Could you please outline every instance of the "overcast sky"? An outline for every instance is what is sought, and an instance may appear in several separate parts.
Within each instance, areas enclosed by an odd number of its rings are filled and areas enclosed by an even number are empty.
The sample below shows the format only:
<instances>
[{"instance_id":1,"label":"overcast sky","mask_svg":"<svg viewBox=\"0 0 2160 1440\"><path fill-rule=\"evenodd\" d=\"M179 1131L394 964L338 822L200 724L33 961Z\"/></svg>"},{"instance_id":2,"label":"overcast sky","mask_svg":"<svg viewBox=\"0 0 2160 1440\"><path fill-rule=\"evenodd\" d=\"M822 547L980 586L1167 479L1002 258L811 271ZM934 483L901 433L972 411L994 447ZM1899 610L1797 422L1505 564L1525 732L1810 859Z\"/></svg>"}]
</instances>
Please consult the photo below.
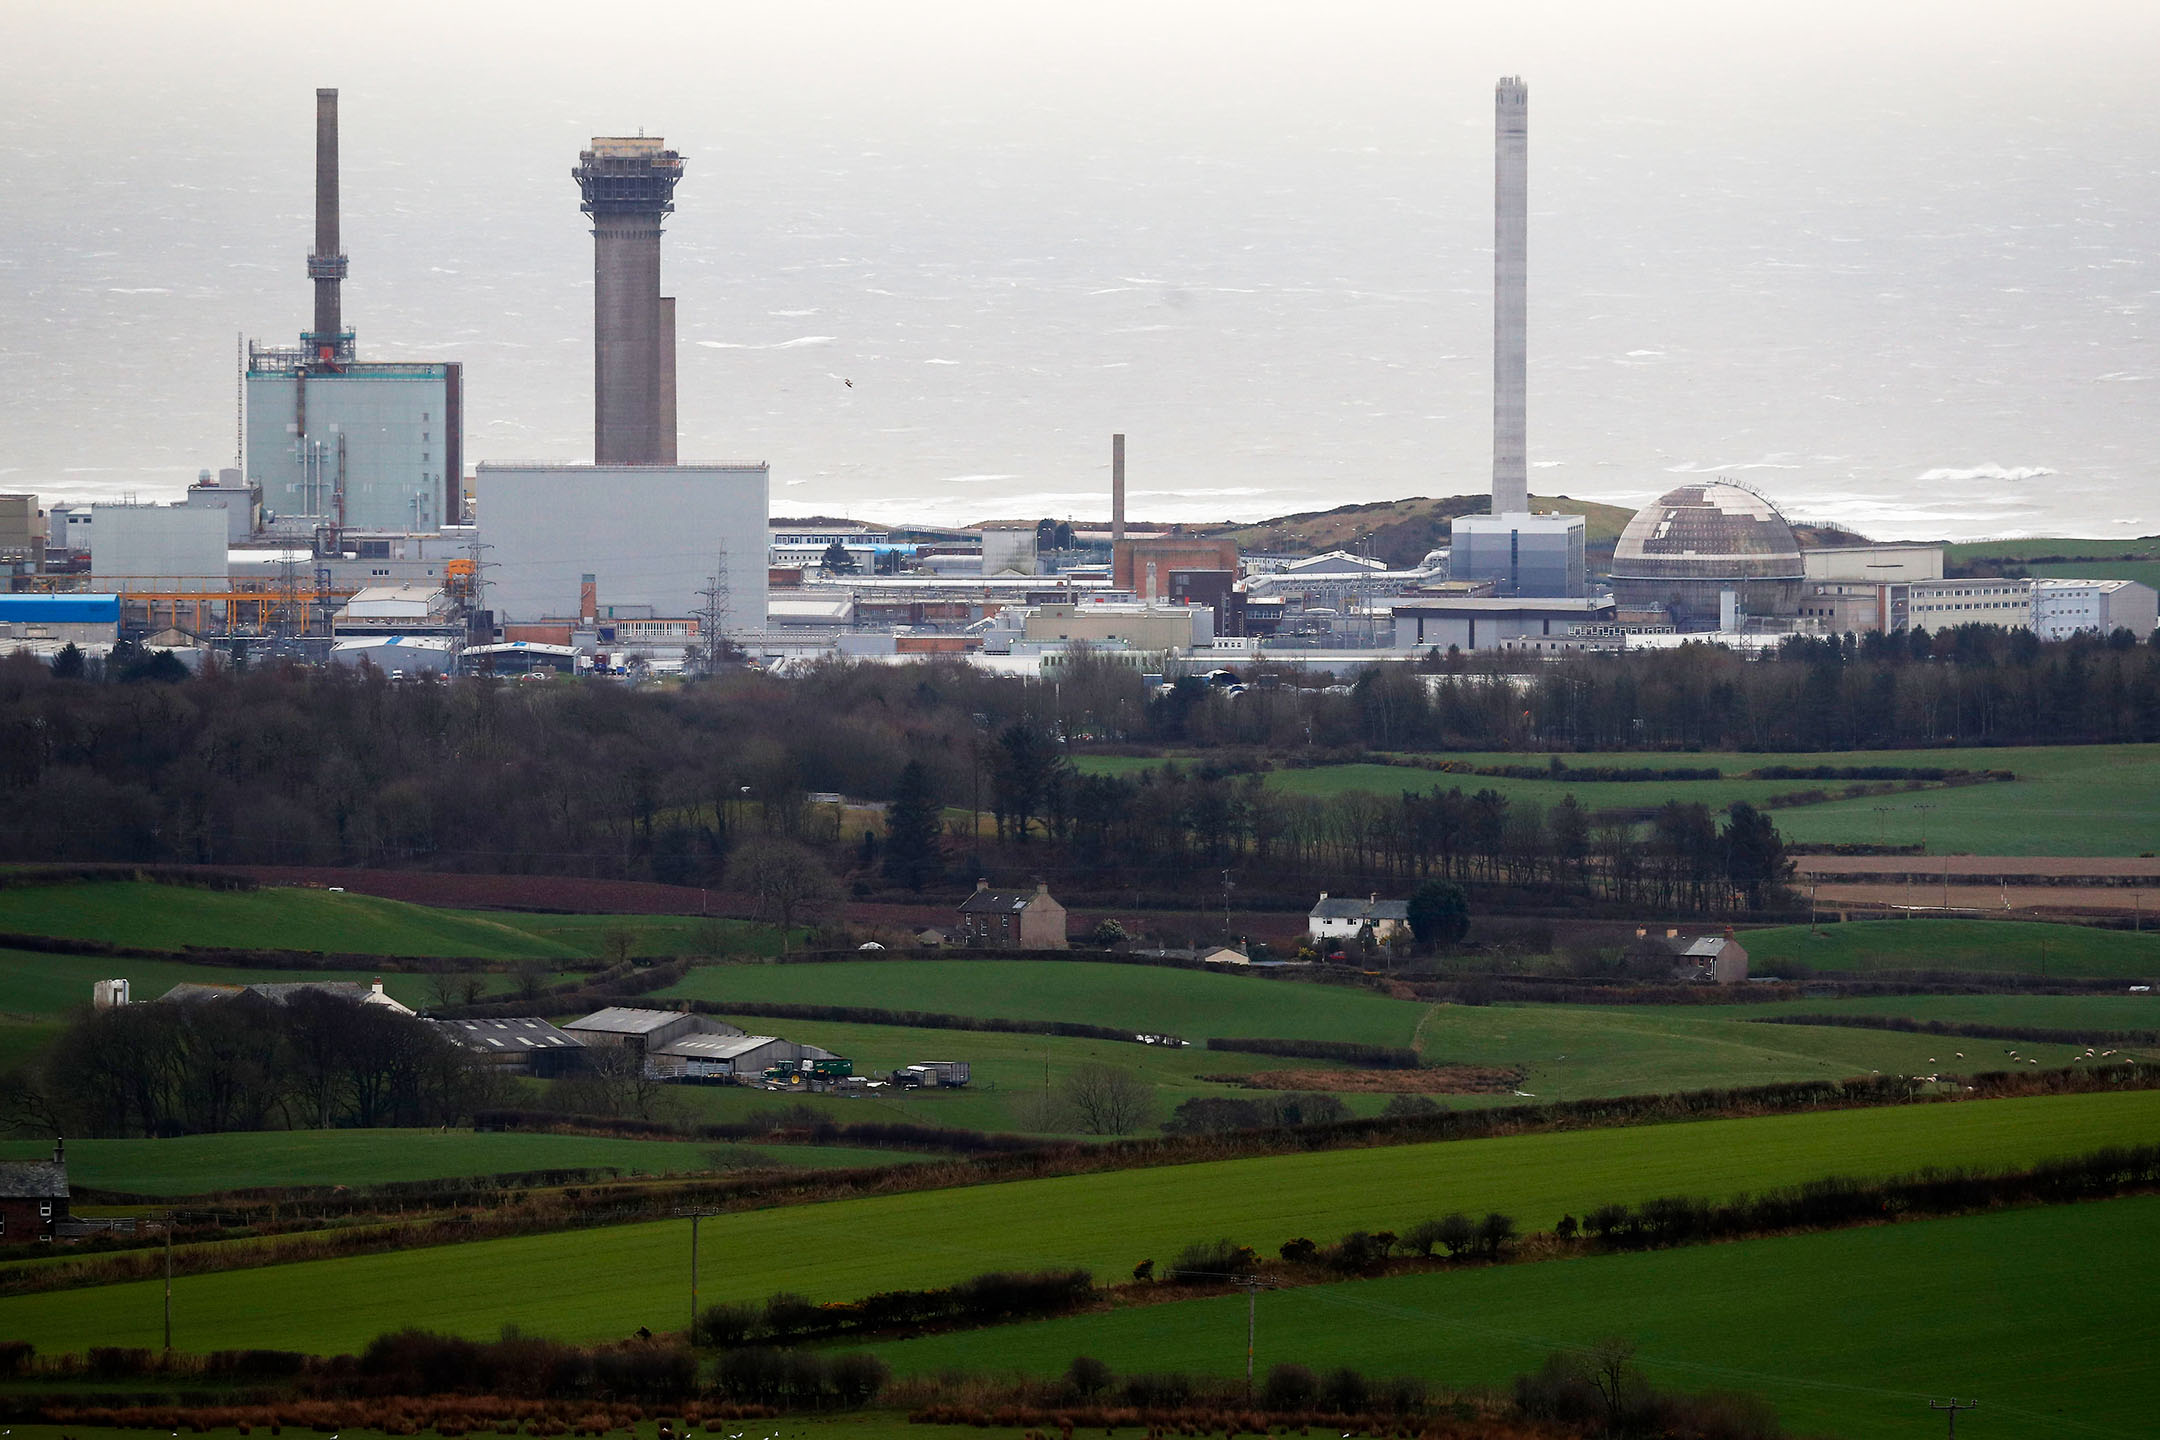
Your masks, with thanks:
<instances>
[{"instance_id":1,"label":"overcast sky","mask_svg":"<svg viewBox=\"0 0 2160 1440\"><path fill-rule=\"evenodd\" d=\"M2045 497L2005 487L1968 531L2069 525L2081 505L2160 529L2142 505L2157 449L2146 320L2160 198L2160 4L2090 3L1197 4L386 4L43 4L10 13L0 84L0 484L166 489L230 455L233 332L286 341L305 321L313 86L344 93L347 312L368 356L466 359L473 398L469 458L577 458L589 450L589 245L566 172L589 135L647 129L691 156L667 250L684 329L684 458L768 458L804 501L978 504L945 482L1009 476L1019 514L1089 492L1111 428L1155 461L1165 508L1285 509L1302 488L1316 500L1477 488L1488 460L1491 84L1522 73L1532 94L1532 445L1537 489L1645 497L1686 467L1789 467L1790 508L1821 513L1865 489L1874 521L1956 528L1955 505L1920 479L1942 469L2063 474ZM1131 278L1167 319L1082 305ZM842 371L859 382L841 411L824 386Z\"/></svg>"}]
</instances>

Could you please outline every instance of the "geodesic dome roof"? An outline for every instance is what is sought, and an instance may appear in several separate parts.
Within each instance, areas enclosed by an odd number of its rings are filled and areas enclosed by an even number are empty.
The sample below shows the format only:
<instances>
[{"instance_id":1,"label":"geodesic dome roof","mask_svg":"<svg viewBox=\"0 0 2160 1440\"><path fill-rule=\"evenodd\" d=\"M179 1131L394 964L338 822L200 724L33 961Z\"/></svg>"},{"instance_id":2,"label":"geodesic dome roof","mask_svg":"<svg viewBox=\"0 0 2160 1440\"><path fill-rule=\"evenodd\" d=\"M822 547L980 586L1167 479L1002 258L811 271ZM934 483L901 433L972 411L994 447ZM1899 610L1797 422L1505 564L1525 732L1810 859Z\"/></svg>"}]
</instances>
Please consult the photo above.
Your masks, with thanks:
<instances>
[{"instance_id":1,"label":"geodesic dome roof","mask_svg":"<svg viewBox=\"0 0 2160 1440\"><path fill-rule=\"evenodd\" d=\"M1611 573L1615 579L1799 579L1805 574L1799 546L1790 526L1771 501L1744 487L1721 481L1677 487L1636 513L1617 541Z\"/></svg>"}]
</instances>

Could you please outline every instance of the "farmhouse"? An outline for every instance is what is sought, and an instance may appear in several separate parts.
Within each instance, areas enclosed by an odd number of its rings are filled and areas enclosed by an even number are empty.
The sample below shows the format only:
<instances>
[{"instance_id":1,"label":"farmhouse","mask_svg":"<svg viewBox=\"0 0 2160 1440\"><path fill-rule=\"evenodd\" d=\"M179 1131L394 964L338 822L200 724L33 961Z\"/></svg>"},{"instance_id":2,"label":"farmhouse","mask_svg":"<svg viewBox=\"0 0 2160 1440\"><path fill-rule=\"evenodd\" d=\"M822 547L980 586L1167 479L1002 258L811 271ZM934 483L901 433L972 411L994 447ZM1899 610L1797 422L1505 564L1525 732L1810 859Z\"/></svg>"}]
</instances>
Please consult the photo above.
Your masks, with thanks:
<instances>
[{"instance_id":1,"label":"farmhouse","mask_svg":"<svg viewBox=\"0 0 2160 1440\"><path fill-rule=\"evenodd\" d=\"M1685 936L1669 928L1662 937L1650 937L1646 930L1638 929L1637 938L1669 954L1674 960L1673 977L1681 982L1727 985L1744 983L1749 977L1748 953L1730 933L1716 936Z\"/></svg>"},{"instance_id":2,"label":"farmhouse","mask_svg":"<svg viewBox=\"0 0 2160 1440\"><path fill-rule=\"evenodd\" d=\"M1369 925L1376 940L1384 941L1408 928L1407 902L1396 900L1382 901L1375 895L1363 900L1352 897L1332 897L1323 891L1308 917L1308 934L1314 940L1353 939Z\"/></svg>"},{"instance_id":3,"label":"farmhouse","mask_svg":"<svg viewBox=\"0 0 2160 1440\"><path fill-rule=\"evenodd\" d=\"M958 938L966 945L1029 949L1062 949L1067 947L1067 913L1065 907L1050 896L1046 883L1038 883L1033 891L991 890L986 880L978 880L977 889L959 906Z\"/></svg>"},{"instance_id":4,"label":"farmhouse","mask_svg":"<svg viewBox=\"0 0 2160 1440\"><path fill-rule=\"evenodd\" d=\"M439 1033L457 1047L507 1071L551 1078L582 1067L586 1055L580 1041L541 1018L511 1018L472 1020L429 1020Z\"/></svg>"},{"instance_id":5,"label":"farmhouse","mask_svg":"<svg viewBox=\"0 0 2160 1440\"><path fill-rule=\"evenodd\" d=\"M56 1140L51 1161L0 1162L0 1244L29 1243L51 1243L67 1218L70 1191L62 1141Z\"/></svg>"}]
</instances>

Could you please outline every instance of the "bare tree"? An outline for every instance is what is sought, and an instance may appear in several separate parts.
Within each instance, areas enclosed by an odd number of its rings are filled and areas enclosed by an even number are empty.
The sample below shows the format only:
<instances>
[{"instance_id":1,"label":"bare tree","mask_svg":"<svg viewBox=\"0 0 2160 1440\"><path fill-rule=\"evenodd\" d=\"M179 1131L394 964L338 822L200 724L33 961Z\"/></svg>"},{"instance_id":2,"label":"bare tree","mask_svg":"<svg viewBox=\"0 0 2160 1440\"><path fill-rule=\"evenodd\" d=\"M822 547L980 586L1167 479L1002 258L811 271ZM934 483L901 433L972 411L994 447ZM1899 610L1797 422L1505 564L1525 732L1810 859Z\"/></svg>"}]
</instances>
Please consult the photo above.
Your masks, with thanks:
<instances>
[{"instance_id":1,"label":"bare tree","mask_svg":"<svg viewBox=\"0 0 2160 1440\"><path fill-rule=\"evenodd\" d=\"M729 857L728 877L733 886L754 896L759 917L780 927L784 952L788 947L791 929L799 924L819 925L837 914L842 901L842 889L814 852L793 841L762 838L742 842Z\"/></svg>"},{"instance_id":2,"label":"bare tree","mask_svg":"<svg viewBox=\"0 0 2160 1440\"><path fill-rule=\"evenodd\" d=\"M1616 1434L1621 1430L1628 1410L1638 1390L1640 1376L1634 1365L1635 1345L1623 1337L1608 1337L1597 1343L1586 1357L1589 1377L1606 1406L1608 1427Z\"/></svg>"},{"instance_id":3,"label":"bare tree","mask_svg":"<svg viewBox=\"0 0 2160 1440\"><path fill-rule=\"evenodd\" d=\"M1078 1067L1065 1078L1060 1097L1077 1128L1089 1134L1130 1135L1153 1121L1154 1089L1134 1072L1098 1062L1089 1062Z\"/></svg>"}]
</instances>

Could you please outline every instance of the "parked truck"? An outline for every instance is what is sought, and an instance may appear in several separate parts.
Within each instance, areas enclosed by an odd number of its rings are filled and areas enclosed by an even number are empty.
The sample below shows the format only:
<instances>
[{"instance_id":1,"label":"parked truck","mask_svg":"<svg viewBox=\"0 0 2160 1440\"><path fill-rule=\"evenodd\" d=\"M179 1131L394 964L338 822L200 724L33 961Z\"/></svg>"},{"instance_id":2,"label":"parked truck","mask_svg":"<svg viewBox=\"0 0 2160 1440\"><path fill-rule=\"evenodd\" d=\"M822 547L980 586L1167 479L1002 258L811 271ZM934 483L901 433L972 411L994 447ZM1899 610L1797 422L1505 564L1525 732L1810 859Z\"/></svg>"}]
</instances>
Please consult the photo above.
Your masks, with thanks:
<instances>
[{"instance_id":1,"label":"parked truck","mask_svg":"<svg viewBox=\"0 0 2160 1440\"><path fill-rule=\"evenodd\" d=\"M893 1082L907 1088L957 1088L966 1086L971 1078L969 1061L931 1061L909 1065L893 1073Z\"/></svg>"}]
</instances>

